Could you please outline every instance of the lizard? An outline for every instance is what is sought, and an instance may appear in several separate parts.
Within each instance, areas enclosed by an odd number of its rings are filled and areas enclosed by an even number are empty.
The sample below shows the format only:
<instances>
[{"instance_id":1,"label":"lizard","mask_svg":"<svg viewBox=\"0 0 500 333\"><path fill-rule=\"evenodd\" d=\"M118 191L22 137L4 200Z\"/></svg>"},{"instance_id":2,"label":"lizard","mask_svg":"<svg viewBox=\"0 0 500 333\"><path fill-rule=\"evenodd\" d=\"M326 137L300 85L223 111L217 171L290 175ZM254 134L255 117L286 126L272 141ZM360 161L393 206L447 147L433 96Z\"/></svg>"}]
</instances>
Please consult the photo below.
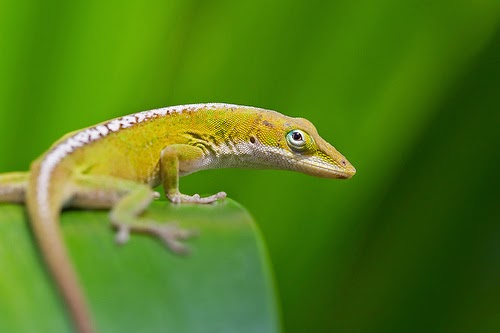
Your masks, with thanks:
<instances>
[{"instance_id":1,"label":"lizard","mask_svg":"<svg viewBox=\"0 0 500 333\"><path fill-rule=\"evenodd\" d=\"M80 333L96 332L88 305L66 248L59 224L61 210L68 207L95 209L109 209L110 224L116 229L116 241L121 244L126 243L131 232L147 233L159 238L174 253L186 253L186 246L181 242L193 233L172 224L146 220L140 217L152 200L160 196L153 188L162 184L167 198L173 203L209 204L226 197L224 192L205 197L182 194L179 190L179 177L201 170L228 167L292 170L319 177L345 179L352 177L357 172L343 155L320 136L312 123L303 118L293 118L274 111L253 107L219 103L206 103L175 106L145 111L117 118L67 134L57 141L43 154L31 164L29 172L13 172L0 174L0 202L26 203L30 224L45 264L67 307L76 331Z\"/></svg>"}]
</instances>

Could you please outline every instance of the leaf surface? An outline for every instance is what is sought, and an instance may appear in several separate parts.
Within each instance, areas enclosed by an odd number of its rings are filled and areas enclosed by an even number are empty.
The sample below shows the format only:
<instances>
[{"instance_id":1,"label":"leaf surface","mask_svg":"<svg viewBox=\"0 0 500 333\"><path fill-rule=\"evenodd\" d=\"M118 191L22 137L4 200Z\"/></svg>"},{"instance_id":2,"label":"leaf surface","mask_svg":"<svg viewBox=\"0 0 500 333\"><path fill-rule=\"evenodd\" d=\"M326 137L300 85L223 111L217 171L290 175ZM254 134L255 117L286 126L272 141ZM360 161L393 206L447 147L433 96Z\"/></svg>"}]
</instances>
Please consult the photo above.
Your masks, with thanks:
<instances>
[{"instance_id":1,"label":"leaf surface","mask_svg":"<svg viewBox=\"0 0 500 333\"><path fill-rule=\"evenodd\" d=\"M267 256L260 233L250 215L236 202L229 199L213 205L188 205L176 206L163 202L154 202L144 216L168 223L175 222L185 228L197 230L200 236L186 241L192 253L186 257L171 254L159 240L143 235L133 235L125 246L116 246L106 211L69 210L62 214L61 223L66 242L88 299L99 331L104 332L259 332L279 332L279 324L277 306ZM61 302L44 268L28 224L23 206L1 204L0 212L0 332L66 332L71 330L71 324L64 312L65 305Z\"/></svg>"}]
</instances>

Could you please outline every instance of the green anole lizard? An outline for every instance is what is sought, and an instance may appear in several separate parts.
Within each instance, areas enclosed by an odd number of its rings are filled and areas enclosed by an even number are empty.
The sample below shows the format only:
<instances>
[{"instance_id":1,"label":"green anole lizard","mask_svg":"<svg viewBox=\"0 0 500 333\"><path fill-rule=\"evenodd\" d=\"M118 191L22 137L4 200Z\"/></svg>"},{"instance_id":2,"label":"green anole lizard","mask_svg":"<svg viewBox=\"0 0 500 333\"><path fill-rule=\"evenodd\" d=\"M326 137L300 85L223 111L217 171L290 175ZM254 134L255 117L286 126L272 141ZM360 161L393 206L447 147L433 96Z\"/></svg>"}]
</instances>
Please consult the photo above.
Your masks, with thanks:
<instances>
[{"instance_id":1,"label":"green anole lizard","mask_svg":"<svg viewBox=\"0 0 500 333\"><path fill-rule=\"evenodd\" d=\"M116 239L118 243L126 243L130 232L148 233L158 237L174 252L183 252L187 249L181 242L192 234L171 224L144 220L140 215L158 195L152 188L162 185L169 200L174 203L189 203L202 204L211 203L227 196L222 192L206 197L184 195L179 192L179 177L204 169L231 167L292 170L324 178L351 178L356 170L337 150L319 136L314 126L304 118L291 118L274 111L244 106L211 103L176 106L146 111L115 119L68 134L55 143L46 153L33 162L29 171L0 174L0 202L26 202L32 228L47 266L68 308L76 329L80 333L95 332L88 307L63 241L59 224L59 216L63 208L74 207L110 209L111 225L117 229Z\"/></svg>"}]
</instances>

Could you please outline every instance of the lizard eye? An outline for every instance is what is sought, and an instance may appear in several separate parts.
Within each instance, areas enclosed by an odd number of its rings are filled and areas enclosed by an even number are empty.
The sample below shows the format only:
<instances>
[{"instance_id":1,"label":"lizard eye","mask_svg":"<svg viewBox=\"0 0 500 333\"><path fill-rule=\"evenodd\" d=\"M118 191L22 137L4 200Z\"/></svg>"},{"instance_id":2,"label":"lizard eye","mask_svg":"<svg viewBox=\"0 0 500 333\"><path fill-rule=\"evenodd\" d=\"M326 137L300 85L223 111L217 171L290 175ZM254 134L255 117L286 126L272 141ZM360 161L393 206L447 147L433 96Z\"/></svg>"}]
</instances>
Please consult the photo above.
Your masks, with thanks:
<instances>
[{"instance_id":1,"label":"lizard eye","mask_svg":"<svg viewBox=\"0 0 500 333\"><path fill-rule=\"evenodd\" d=\"M300 130L293 130L288 133L286 137L287 143L292 150L299 151L303 151L306 147L306 136L304 132Z\"/></svg>"}]
</instances>

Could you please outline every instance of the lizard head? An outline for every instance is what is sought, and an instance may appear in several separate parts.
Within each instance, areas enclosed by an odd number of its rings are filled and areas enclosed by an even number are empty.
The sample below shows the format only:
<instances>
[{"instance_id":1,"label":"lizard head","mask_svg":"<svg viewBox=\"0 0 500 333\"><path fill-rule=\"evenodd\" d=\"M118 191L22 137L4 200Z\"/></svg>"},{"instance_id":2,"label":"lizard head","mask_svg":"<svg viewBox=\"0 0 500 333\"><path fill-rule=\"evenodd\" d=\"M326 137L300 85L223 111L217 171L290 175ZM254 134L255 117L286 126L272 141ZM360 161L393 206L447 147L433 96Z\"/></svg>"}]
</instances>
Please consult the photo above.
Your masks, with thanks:
<instances>
[{"instance_id":1,"label":"lizard head","mask_svg":"<svg viewBox=\"0 0 500 333\"><path fill-rule=\"evenodd\" d=\"M263 120L263 126L268 127L266 131L260 131L257 135L259 141L269 149L271 146L277 160L280 168L292 170L319 177L344 179L351 178L357 171L348 160L331 145L320 136L312 123L306 119L300 118L292 118L280 115L278 120L274 115L273 119Z\"/></svg>"}]
</instances>

